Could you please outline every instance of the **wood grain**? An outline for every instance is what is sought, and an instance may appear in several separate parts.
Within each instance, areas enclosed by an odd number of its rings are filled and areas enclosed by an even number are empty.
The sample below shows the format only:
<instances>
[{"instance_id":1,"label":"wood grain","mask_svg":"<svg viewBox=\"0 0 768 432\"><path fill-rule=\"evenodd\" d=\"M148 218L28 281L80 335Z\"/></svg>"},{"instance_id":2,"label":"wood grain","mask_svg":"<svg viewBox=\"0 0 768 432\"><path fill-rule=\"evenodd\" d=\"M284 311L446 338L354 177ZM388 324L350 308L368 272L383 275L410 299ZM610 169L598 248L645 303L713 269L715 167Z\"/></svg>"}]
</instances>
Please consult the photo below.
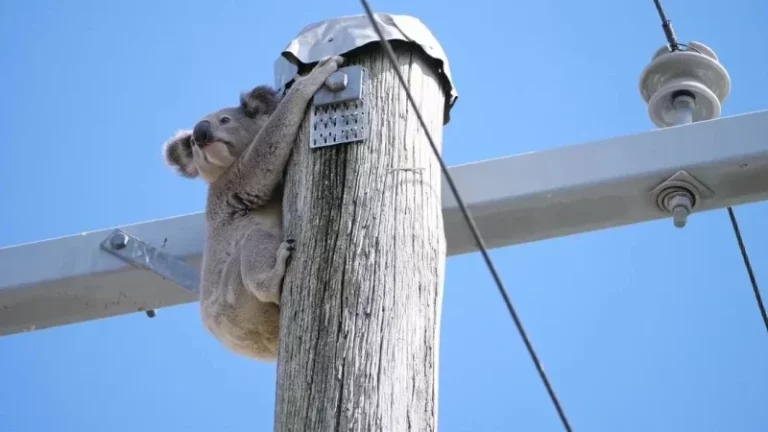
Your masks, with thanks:
<instances>
[{"instance_id":1,"label":"wood grain","mask_svg":"<svg viewBox=\"0 0 768 432\"><path fill-rule=\"evenodd\" d=\"M297 247L284 282L281 305L281 341L277 372L276 432L345 431L435 431L437 427L438 392L437 379L441 306L446 253L441 202L441 170L396 75L378 44L373 44L348 57L345 65L362 64L370 73L367 103L371 104L371 137L364 142L310 150L308 146L309 109L299 134L299 139L288 166L285 185L284 216L286 237L296 239ZM395 45L399 65L437 144L441 146L445 97L432 62L415 44Z\"/></svg>"}]
</instances>

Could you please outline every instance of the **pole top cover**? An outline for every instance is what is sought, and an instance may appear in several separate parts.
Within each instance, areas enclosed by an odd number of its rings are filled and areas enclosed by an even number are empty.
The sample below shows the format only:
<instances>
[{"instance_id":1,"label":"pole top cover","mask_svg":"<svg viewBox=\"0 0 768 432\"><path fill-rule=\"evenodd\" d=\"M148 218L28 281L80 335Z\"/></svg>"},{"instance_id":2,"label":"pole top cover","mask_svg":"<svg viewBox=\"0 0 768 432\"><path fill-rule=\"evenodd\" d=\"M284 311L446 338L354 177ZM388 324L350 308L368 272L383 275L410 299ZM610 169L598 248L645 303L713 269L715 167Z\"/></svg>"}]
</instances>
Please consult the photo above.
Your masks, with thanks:
<instances>
[{"instance_id":1,"label":"pole top cover","mask_svg":"<svg viewBox=\"0 0 768 432\"><path fill-rule=\"evenodd\" d=\"M314 63L328 56L343 55L355 49L371 43L378 43L379 39L375 30L369 21L366 14L335 18L311 24L303 28L282 52L275 63L275 84L278 89L284 89L286 85L293 81L300 66ZM451 75L448 59L441 45L427 27L418 19L412 16L381 13L375 13L375 19L385 38L389 41L396 40L418 44L428 56L432 58L446 92L445 123L449 121L449 113L458 97Z\"/></svg>"}]
</instances>

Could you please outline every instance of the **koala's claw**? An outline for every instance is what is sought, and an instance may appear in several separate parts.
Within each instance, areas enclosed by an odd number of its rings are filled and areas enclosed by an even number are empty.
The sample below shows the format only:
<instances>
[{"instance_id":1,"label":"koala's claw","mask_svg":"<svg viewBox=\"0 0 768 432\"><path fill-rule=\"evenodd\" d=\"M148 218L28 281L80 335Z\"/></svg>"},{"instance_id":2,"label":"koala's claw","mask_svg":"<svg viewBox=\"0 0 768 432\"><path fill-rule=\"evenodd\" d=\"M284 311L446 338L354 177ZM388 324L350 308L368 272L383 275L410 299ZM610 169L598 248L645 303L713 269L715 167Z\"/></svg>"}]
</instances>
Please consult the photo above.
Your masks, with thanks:
<instances>
[{"instance_id":1,"label":"koala's claw","mask_svg":"<svg viewBox=\"0 0 768 432\"><path fill-rule=\"evenodd\" d=\"M296 86L301 90L298 90L310 98L324 85L327 78L336 71L345 60L342 56L329 56L319 61L318 63L308 75L298 80Z\"/></svg>"},{"instance_id":2,"label":"koala's claw","mask_svg":"<svg viewBox=\"0 0 768 432\"><path fill-rule=\"evenodd\" d=\"M288 239L282 243L278 251L278 258L283 261L285 266L289 265L291 261L292 255L296 248L295 239Z\"/></svg>"},{"instance_id":3,"label":"koala's claw","mask_svg":"<svg viewBox=\"0 0 768 432\"><path fill-rule=\"evenodd\" d=\"M329 56L322 59L318 62L317 68L322 68L329 64L330 63L335 63L335 68L339 67L344 63L345 59L344 57L340 56Z\"/></svg>"}]
</instances>

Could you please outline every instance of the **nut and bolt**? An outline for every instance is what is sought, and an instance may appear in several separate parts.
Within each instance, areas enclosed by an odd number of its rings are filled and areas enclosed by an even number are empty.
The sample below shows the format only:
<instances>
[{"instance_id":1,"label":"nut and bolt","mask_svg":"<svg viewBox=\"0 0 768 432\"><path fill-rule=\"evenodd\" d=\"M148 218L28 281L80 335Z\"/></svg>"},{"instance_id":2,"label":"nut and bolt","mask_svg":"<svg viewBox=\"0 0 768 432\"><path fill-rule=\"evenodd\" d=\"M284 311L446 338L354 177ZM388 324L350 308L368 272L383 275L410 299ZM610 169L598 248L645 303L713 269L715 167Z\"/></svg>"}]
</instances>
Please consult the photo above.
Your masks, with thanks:
<instances>
[{"instance_id":1,"label":"nut and bolt","mask_svg":"<svg viewBox=\"0 0 768 432\"><path fill-rule=\"evenodd\" d=\"M688 191L684 189L678 189L667 193L663 200L664 209L669 212L673 217L674 225L678 228L682 228L686 225L688 216L691 214L694 204L694 196Z\"/></svg>"},{"instance_id":2,"label":"nut and bolt","mask_svg":"<svg viewBox=\"0 0 768 432\"><path fill-rule=\"evenodd\" d=\"M128 240L128 236L124 233L116 233L110 240L110 246L116 250L120 250L126 247Z\"/></svg>"},{"instance_id":3,"label":"nut and bolt","mask_svg":"<svg viewBox=\"0 0 768 432\"><path fill-rule=\"evenodd\" d=\"M340 71L336 71L329 76L326 80L325 84L328 89L333 92L338 92L342 90L347 87L348 83L348 77L345 73Z\"/></svg>"}]
</instances>

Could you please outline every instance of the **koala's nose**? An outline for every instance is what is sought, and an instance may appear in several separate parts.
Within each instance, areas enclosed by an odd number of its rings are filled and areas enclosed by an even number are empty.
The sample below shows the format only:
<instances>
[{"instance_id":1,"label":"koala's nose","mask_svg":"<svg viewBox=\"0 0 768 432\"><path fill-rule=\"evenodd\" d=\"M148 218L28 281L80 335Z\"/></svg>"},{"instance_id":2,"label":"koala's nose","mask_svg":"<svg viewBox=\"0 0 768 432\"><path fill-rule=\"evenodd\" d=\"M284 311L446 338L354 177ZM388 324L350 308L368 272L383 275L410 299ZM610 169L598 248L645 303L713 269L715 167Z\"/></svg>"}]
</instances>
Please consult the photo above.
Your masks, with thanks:
<instances>
[{"instance_id":1,"label":"koala's nose","mask_svg":"<svg viewBox=\"0 0 768 432\"><path fill-rule=\"evenodd\" d=\"M211 125L209 121L203 120L196 124L193 130L193 138L195 142L199 147L203 147L211 141Z\"/></svg>"}]
</instances>

